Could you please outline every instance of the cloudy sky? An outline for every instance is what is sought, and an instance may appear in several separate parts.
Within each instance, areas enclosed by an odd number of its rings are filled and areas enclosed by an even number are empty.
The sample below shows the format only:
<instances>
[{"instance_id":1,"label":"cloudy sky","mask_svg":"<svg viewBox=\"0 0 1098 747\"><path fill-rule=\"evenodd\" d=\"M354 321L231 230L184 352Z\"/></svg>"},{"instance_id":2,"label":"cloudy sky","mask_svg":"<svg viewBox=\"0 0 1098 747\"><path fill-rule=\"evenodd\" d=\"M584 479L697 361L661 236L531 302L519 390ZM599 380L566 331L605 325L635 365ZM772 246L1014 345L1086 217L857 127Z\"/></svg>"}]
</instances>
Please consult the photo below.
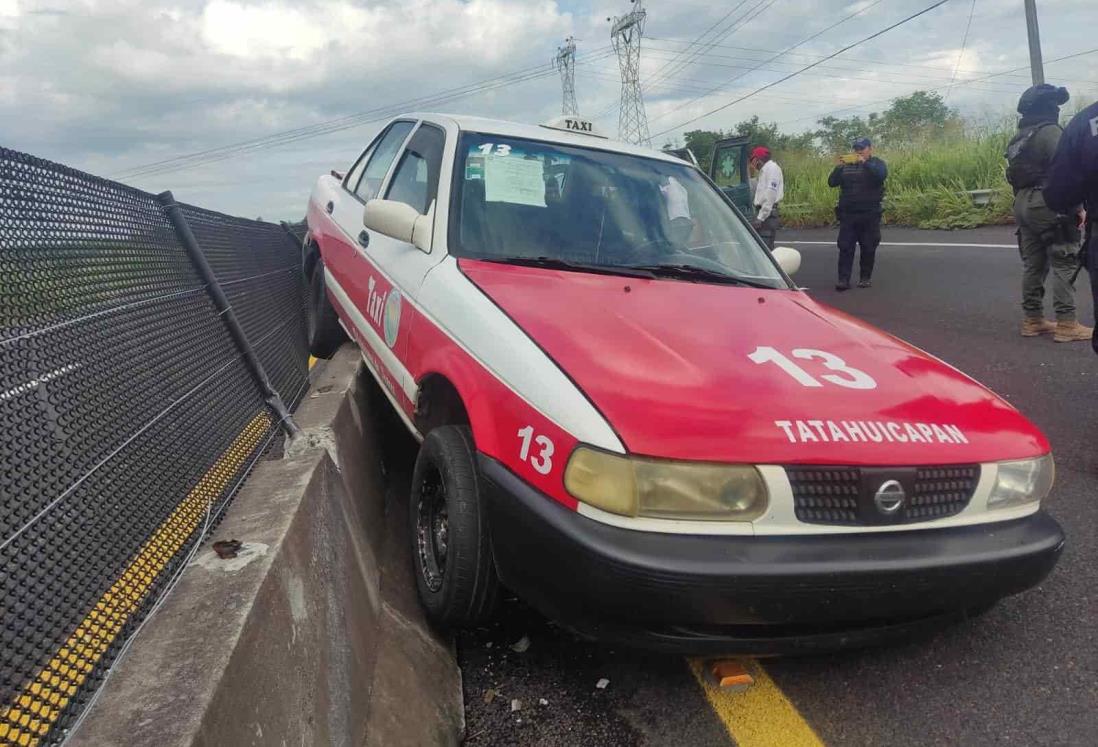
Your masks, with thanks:
<instances>
[{"instance_id":1,"label":"cloudy sky","mask_svg":"<svg viewBox=\"0 0 1098 747\"><path fill-rule=\"evenodd\" d=\"M154 191L171 188L181 199L235 214L291 219L301 216L311 186L319 172L346 166L392 113L420 108L538 122L560 113L560 81L548 63L563 39L572 33L580 40L576 82L580 110L616 132L619 81L616 60L610 55L607 17L628 11L625 0L0 0L0 143ZM949 92L949 103L976 122L997 120L1008 114L1029 80L1026 70L966 85L964 81L1028 65L1022 0L978 0L954 87L949 89L973 2L956 0L808 72L713 115L686 122L931 5L933 0L650 0L642 66L647 112L657 146L695 127L726 128L754 114L794 131L809 129L819 117L883 109L889 99L922 88ZM1038 0L1045 60L1097 48L1095 0ZM1047 79L1067 85L1077 99L1098 99L1098 53L1046 66ZM188 168L133 176L139 166L292 131L287 135L226 157L195 159ZM860 14L782 56L775 55L854 13Z\"/></svg>"}]
</instances>

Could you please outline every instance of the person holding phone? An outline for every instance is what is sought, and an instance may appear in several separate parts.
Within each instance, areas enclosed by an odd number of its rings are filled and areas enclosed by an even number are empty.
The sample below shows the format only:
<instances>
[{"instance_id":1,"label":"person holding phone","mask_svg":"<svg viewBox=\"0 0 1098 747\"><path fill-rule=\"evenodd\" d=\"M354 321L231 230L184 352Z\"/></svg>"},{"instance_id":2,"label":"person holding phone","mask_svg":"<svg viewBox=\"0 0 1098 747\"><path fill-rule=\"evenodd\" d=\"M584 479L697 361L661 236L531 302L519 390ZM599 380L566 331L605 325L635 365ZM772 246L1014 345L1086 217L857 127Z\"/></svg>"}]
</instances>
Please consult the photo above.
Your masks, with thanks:
<instances>
[{"instance_id":1,"label":"person holding phone","mask_svg":"<svg viewBox=\"0 0 1098 747\"><path fill-rule=\"evenodd\" d=\"M837 244L839 249L837 291L844 291L850 288L855 250L860 247L859 288L870 288L876 252L881 239L880 227L887 167L883 160L873 155L872 141L863 136L852 143L853 153L838 157L836 165L828 179L829 186L841 189L836 211L840 226Z\"/></svg>"}]
</instances>

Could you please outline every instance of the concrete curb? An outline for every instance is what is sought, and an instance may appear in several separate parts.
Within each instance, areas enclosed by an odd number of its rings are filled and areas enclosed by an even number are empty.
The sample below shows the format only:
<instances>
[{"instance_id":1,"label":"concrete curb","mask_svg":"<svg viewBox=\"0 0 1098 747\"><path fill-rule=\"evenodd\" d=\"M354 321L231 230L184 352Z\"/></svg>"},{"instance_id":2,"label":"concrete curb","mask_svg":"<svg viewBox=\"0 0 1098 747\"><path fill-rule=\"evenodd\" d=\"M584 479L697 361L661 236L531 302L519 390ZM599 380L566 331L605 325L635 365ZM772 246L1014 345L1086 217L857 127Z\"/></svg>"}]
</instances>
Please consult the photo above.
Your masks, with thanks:
<instances>
[{"instance_id":1,"label":"concrete curb","mask_svg":"<svg viewBox=\"0 0 1098 747\"><path fill-rule=\"evenodd\" d=\"M181 576L179 584L115 668L87 719L71 740L73 745L314 744L351 745L456 745L464 729L460 676L451 642L428 627L416 599L407 542L405 496L388 495L375 424L377 408L389 406L371 380L362 378L358 351L346 346L324 367L295 417L304 433L286 446L285 459L260 463L237 497L211 540L236 539L245 544L236 559L219 559L208 542Z\"/></svg>"}]
</instances>

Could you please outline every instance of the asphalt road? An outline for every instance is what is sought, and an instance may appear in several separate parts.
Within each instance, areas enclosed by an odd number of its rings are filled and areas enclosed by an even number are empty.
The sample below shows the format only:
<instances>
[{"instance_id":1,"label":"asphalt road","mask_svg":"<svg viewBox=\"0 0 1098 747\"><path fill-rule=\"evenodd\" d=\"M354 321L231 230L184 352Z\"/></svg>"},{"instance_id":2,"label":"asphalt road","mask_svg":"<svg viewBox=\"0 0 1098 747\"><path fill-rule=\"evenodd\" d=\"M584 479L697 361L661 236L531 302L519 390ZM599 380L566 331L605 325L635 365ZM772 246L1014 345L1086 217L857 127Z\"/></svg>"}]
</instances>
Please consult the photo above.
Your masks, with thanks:
<instances>
[{"instance_id":1,"label":"asphalt road","mask_svg":"<svg viewBox=\"0 0 1098 747\"><path fill-rule=\"evenodd\" d=\"M764 668L824 743L839 745L1017 744L1093 745L1098 737L1098 498L1095 493L1098 470L1098 419L1091 404L1098 385L1098 360L1086 343L1055 344L1049 338L1023 339L1018 334L1019 257L1013 248L945 245L954 243L1013 244L1009 228L958 232L930 232L887 228L872 289L834 292L836 249L830 245L791 243L803 252L803 267L795 277L816 298L865 319L959 367L1011 401L1046 431L1057 458L1057 485L1048 507L1068 531L1069 543L1058 568L1040 588L1006 600L984 616L920 641L887 648L810 659L766 660ZM458 650L463 671L468 745L725 745L731 742L724 724L709 705L683 659L620 650L575 639L514 600L508 600L496 625L459 635ZM783 232L778 243L832 241L833 231ZM1094 321L1086 273L1078 281L1081 320ZM511 647L524 639L530 646L518 652ZM896 246L886 242L922 243L930 246ZM781 734L774 733L772 744L786 744Z\"/></svg>"}]
</instances>

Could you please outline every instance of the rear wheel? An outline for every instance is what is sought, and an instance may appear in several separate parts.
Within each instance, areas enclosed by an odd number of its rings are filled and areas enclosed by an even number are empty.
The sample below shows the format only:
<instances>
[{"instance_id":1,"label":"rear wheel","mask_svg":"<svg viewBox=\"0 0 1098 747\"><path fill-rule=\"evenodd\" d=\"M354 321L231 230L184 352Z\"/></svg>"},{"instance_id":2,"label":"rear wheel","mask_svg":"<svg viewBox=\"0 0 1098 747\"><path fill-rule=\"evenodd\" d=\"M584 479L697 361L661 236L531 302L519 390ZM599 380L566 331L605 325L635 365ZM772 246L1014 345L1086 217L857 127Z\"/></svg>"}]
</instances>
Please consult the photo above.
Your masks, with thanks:
<instances>
[{"instance_id":1,"label":"rear wheel","mask_svg":"<svg viewBox=\"0 0 1098 747\"><path fill-rule=\"evenodd\" d=\"M414 568L419 596L429 618L436 623L449 626L467 626L476 624L490 617L497 601L499 584L494 567L486 517L478 490L478 480L472 436L468 427L447 425L435 428L429 432L422 445L414 467L410 500L410 519Z\"/></svg>"},{"instance_id":2,"label":"rear wheel","mask_svg":"<svg viewBox=\"0 0 1098 747\"><path fill-rule=\"evenodd\" d=\"M309 279L308 294L306 309L306 325L308 346L310 354L319 358L329 359L347 338L339 322L337 313L326 293L323 261L318 259L315 263Z\"/></svg>"}]
</instances>

